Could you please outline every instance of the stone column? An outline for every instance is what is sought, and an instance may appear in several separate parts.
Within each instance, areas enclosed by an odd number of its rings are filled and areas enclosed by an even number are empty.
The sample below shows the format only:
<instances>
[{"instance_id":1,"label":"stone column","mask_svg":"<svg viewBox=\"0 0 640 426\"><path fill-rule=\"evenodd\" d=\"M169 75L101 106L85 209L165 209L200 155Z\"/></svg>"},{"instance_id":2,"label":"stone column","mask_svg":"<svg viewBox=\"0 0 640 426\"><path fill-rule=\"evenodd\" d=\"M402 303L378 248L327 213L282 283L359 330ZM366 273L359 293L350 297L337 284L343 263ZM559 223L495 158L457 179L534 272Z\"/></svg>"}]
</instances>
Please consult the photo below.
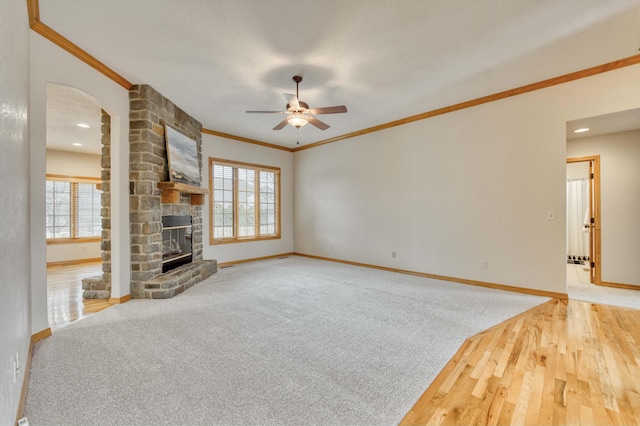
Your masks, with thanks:
<instances>
[{"instance_id":1,"label":"stone column","mask_svg":"<svg viewBox=\"0 0 640 426\"><path fill-rule=\"evenodd\" d=\"M101 214L102 220L101 243L102 275L95 277L86 278L82 280L83 294L83 298L88 299L106 299L110 298L111 292L111 210L110 171L110 146L111 139L110 116L102 109L101 126L102 137L101 140L102 145L101 168L101 186L102 190L101 201Z\"/></svg>"}]
</instances>

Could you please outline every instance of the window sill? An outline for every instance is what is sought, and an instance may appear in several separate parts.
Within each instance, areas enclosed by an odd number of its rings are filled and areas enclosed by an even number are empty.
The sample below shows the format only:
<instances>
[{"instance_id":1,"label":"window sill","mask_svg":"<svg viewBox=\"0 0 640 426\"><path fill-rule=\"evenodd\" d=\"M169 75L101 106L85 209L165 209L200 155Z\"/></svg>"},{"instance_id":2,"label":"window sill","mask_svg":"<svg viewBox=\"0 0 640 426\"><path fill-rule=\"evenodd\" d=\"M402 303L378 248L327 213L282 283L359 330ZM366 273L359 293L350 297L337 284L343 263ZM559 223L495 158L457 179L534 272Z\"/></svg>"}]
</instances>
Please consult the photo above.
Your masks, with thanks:
<instances>
[{"instance_id":1,"label":"window sill","mask_svg":"<svg viewBox=\"0 0 640 426\"><path fill-rule=\"evenodd\" d=\"M217 245L237 243L254 242L258 241L273 240L281 239L281 235L273 235L275 236L256 237L236 238L216 239L210 238L209 245Z\"/></svg>"},{"instance_id":2,"label":"window sill","mask_svg":"<svg viewBox=\"0 0 640 426\"><path fill-rule=\"evenodd\" d=\"M46 242L47 245L64 244L72 244L83 243L100 242L102 237L82 237L80 238L63 238L47 239Z\"/></svg>"}]
</instances>

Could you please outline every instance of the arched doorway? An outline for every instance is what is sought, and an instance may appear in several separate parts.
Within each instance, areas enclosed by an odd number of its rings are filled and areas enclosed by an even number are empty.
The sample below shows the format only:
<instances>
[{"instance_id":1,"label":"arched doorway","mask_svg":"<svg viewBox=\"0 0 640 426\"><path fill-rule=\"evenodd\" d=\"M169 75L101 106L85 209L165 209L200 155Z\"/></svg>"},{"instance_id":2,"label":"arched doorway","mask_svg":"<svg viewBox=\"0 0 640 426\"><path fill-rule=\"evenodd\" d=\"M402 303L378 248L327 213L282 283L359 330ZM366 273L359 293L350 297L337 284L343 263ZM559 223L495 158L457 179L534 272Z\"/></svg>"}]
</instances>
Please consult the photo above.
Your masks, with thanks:
<instances>
[{"instance_id":1,"label":"arched doorway","mask_svg":"<svg viewBox=\"0 0 640 426\"><path fill-rule=\"evenodd\" d=\"M110 118L93 97L76 88L61 84L47 83L46 92L46 146L45 227L47 246L47 300L49 325L53 328L75 320L108 306L111 288L108 244L102 243L109 240L109 172Z\"/></svg>"}]
</instances>

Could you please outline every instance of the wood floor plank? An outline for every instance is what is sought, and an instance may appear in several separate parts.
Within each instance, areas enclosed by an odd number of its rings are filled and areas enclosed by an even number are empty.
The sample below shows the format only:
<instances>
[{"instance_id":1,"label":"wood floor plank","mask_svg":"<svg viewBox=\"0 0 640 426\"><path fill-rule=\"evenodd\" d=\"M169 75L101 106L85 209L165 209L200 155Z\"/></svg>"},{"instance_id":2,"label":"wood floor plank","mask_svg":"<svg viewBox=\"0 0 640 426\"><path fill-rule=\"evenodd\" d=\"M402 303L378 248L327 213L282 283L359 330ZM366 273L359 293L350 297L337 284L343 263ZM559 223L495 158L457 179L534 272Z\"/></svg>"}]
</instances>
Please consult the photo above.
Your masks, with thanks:
<instances>
[{"instance_id":1,"label":"wood floor plank","mask_svg":"<svg viewBox=\"0 0 640 426\"><path fill-rule=\"evenodd\" d=\"M525 424L549 424L550 419L541 416L542 414L541 408L542 402L542 390L544 382L545 371L545 367L539 365L535 365L532 377L530 393L526 399L522 398L518 400L520 403L526 406Z\"/></svg>"},{"instance_id":2,"label":"wood floor plank","mask_svg":"<svg viewBox=\"0 0 640 426\"><path fill-rule=\"evenodd\" d=\"M420 416L406 416L400 424L517 424L592 425L640 424L640 311L577 301L552 300L528 312L478 335L469 338L454 358L455 363L444 370L438 377L438 393L427 390L416 404L420 411Z\"/></svg>"},{"instance_id":3,"label":"wood floor plank","mask_svg":"<svg viewBox=\"0 0 640 426\"><path fill-rule=\"evenodd\" d=\"M500 425L504 425L513 424L511 420L513 416L513 414L515 407L511 402L505 401L502 407L499 418L497 424Z\"/></svg>"},{"instance_id":4,"label":"wood floor plank","mask_svg":"<svg viewBox=\"0 0 640 426\"><path fill-rule=\"evenodd\" d=\"M500 424L500 418L503 407L506 401L506 397L508 390L504 385L500 384L497 388L491 399L487 412L486 425L496 425Z\"/></svg>"},{"instance_id":5,"label":"wood floor plank","mask_svg":"<svg viewBox=\"0 0 640 426\"><path fill-rule=\"evenodd\" d=\"M567 405L567 394L568 396L567 381L559 379L555 379L555 383L552 400L553 405L552 412L552 424L567 424L567 418L568 414Z\"/></svg>"},{"instance_id":6,"label":"wood floor plank","mask_svg":"<svg viewBox=\"0 0 640 426\"><path fill-rule=\"evenodd\" d=\"M553 423L558 424L565 424L574 425L580 423L580 401L578 391L578 382L574 373L567 373L567 378L565 392L566 418L566 422L559 421Z\"/></svg>"},{"instance_id":7,"label":"wood floor plank","mask_svg":"<svg viewBox=\"0 0 640 426\"><path fill-rule=\"evenodd\" d=\"M508 339L505 345L500 357L497 362L495 373L498 377L503 377L504 374L507 367L510 363L508 362L513 359L514 353L514 346L524 321L524 317L516 318L516 321L512 328L508 327L503 328L505 334L508 334Z\"/></svg>"},{"instance_id":8,"label":"wood floor plank","mask_svg":"<svg viewBox=\"0 0 640 426\"><path fill-rule=\"evenodd\" d=\"M82 280L84 278L100 275L102 271L102 262L83 262L83 263L63 265L53 265L47 267L47 293L49 326L54 329L110 307L107 299L83 299Z\"/></svg>"}]
</instances>

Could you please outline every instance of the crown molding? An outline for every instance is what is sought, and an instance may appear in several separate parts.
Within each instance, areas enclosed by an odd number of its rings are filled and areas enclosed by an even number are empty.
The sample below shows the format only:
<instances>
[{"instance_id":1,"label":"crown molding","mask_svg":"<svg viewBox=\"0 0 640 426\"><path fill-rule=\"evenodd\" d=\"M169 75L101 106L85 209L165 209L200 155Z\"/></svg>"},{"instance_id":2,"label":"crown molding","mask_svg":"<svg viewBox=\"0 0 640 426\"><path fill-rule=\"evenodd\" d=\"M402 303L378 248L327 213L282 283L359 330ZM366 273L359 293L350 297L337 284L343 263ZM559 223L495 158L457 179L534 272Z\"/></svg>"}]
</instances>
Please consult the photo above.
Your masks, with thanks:
<instances>
[{"instance_id":1,"label":"crown molding","mask_svg":"<svg viewBox=\"0 0 640 426\"><path fill-rule=\"evenodd\" d=\"M94 57L60 34L45 24L40 21L39 10L39 4L38 0L27 0L30 28L34 31L60 47L95 69L129 91L133 85L123 77Z\"/></svg>"},{"instance_id":2,"label":"crown molding","mask_svg":"<svg viewBox=\"0 0 640 426\"><path fill-rule=\"evenodd\" d=\"M565 83L633 65L640 64L640 54L625 58L589 68L508 90L445 107L426 112L364 129L339 136L298 147L293 149L294 152L317 147L323 145L383 130L413 122L484 104Z\"/></svg>"},{"instance_id":3,"label":"crown molding","mask_svg":"<svg viewBox=\"0 0 640 426\"><path fill-rule=\"evenodd\" d=\"M39 0L26 0L27 4L29 20L30 27L31 27L40 20L39 13Z\"/></svg>"},{"instance_id":4,"label":"crown molding","mask_svg":"<svg viewBox=\"0 0 640 426\"><path fill-rule=\"evenodd\" d=\"M261 141L251 139L239 136L221 132L209 129L203 128L200 132L207 134L221 137L238 141L257 145L289 152L293 152L294 149Z\"/></svg>"}]
</instances>

